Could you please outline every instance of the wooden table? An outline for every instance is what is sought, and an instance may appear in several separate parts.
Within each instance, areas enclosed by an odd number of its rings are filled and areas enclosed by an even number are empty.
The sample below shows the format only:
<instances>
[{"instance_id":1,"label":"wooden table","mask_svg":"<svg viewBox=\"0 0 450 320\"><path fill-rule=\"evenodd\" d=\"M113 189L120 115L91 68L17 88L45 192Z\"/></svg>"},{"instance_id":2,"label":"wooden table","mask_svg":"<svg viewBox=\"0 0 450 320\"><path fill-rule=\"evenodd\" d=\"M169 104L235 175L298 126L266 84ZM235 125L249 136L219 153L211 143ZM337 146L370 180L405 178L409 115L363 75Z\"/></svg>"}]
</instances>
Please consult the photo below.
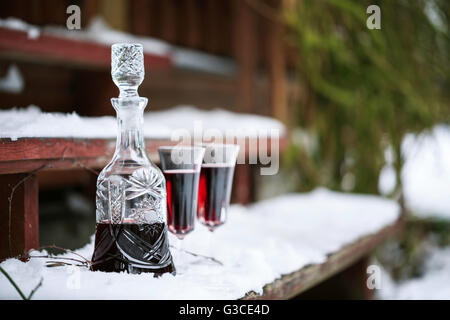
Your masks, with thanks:
<instances>
[{"instance_id":1,"label":"wooden table","mask_svg":"<svg viewBox=\"0 0 450 320\"><path fill-rule=\"evenodd\" d=\"M28 250L39 246L38 200L39 186L36 173L42 171L67 170L79 168L100 170L110 159L115 149L115 139L32 138L23 138L18 140L0 139L0 259L20 254ZM329 297L372 298L373 292L366 287L368 260L374 249L385 241L399 232L403 225L403 220L401 216L394 224L385 227L376 233L367 235L331 254L324 263L309 265L295 272L285 275L264 287L263 295L259 295L250 291L243 299L276 299ZM171 144L168 140L147 139L147 151L152 161L157 161L157 146ZM235 184L248 183L245 172L237 172ZM279 146L283 147L285 143L283 139ZM258 143L253 140L246 143Z\"/></svg>"},{"instance_id":2,"label":"wooden table","mask_svg":"<svg viewBox=\"0 0 450 320\"><path fill-rule=\"evenodd\" d=\"M367 268L370 263L370 256L374 249L390 238L398 234L404 224L404 220L402 215L394 224L387 226L375 234L371 234L361 238L354 242L331 254L324 263L309 265L301 269L290 274L285 275L271 283L266 285L262 295L251 292L241 299L248 300L273 299L290 299L294 298L299 299L341 299L345 298L354 299L372 299L375 292L367 287L366 282L368 277Z\"/></svg>"},{"instance_id":3,"label":"wooden table","mask_svg":"<svg viewBox=\"0 0 450 320\"><path fill-rule=\"evenodd\" d=\"M63 138L22 138L14 141L7 139L0 139L0 259L18 255L39 246L39 221L38 217L39 211L38 201L39 185L36 173L42 171L51 172L55 170L88 169L94 169L99 170L105 166L111 158L115 149L115 139L85 139ZM236 170L236 184L240 190L248 190L250 185L251 173L247 165L237 165ZM147 154L155 162L159 162L157 148L162 145L176 144L169 140L146 138ZM245 204L250 201L248 192L243 192L236 201ZM258 146L266 146L270 148L270 140L260 145L256 138L246 140L247 145L258 143ZM280 138L280 148L284 147L286 139ZM244 151L249 149L241 147Z\"/></svg>"}]
</instances>

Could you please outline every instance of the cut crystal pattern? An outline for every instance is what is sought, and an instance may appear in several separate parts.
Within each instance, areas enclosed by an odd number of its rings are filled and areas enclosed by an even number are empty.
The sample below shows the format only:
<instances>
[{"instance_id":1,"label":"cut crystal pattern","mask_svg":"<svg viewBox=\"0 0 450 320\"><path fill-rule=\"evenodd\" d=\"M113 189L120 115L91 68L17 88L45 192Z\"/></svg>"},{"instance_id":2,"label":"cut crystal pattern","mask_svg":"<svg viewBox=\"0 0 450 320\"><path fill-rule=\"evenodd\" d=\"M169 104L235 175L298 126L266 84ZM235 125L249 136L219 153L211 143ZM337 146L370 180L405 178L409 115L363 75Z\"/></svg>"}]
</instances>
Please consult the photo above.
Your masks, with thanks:
<instances>
[{"instance_id":1,"label":"cut crystal pattern","mask_svg":"<svg viewBox=\"0 0 450 320\"><path fill-rule=\"evenodd\" d=\"M134 199L147 193L149 193L152 197L160 199L165 194L164 188L163 177L156 169L152 168L142 168L133 172L133 173L127 181L129 183L129 187L125 190L128 192L127 199L128 200Z\"/></svg>"},{"instance_id":2,"label":"cut crystal pattern","mask_svg":"<svg viewBox=\"0 0 450 320\"><path fill-rule=\"evenodd\" d=\"M143 47L139 44L118 44L112 46L111 63L111 74L114 81L118 86L136 87L140 85L144 78L145 70L144 72L143 51Z\"/></svg>"},{"instance_id":3,"label":"cut crystal pattern","mask_svg":"<svg viewBox=\"0 0 450 320\"><path fill-rule=\"evenodd\" d=\"M135 208L131 209L131 213L130 218L134 219L138 223L152 223L161 222L158 214L159 204L160 200L152 201L151 197L147 197L138 203L137 203Z\"/></svg>"},{"instance_id":4,"label":"cut crystal pattern","mask_svg":"<svg viewBox=\"0 0 450 320\"><path fill-rule=\"evenodd\" d=\"M120 97L111 99L113 106L117 112L120 133L117 138L116 149L112 160L101 172L97 180L96 203L97 228L92 270L111 271L127 271L132 273L147 272L161 273L174 272L174 268L167 238L167 227L165 223L166 214L166 199L165 180L161 171L149 160L145 150L145 144L142 133L143 111L148 99L139 97L137 90L144 77L143 49L141 44L114 44L112 48L111 74L114 82L120 89Z\"/></svg>"},{"instance_id":5,"label":"cut crystal pattern","mask_svg":"<svg viewBox=\"0 0 450 320\"><path fill-rule=\"evenodd\" d=\"M96 197L96 213L97 221L102 221L108 219L107 210L105 210L105 205L108 201L108 190L103 181L101 181L97 184Z\"/></svg>"},{"instance_id":6,"label":"cut crystal pattern","mask_svg":"<svg viewBox=\"0 0 450 320\"><path fill-rule=\"evenodd\" d=\"M116 224L120 224L124 218L123 214L123 210L125 207L125 193L124 184L122 178L116 176L109 181L109 192L110 198L109 198L111 214L111 223Z\"/></svg>"}]
</instances>

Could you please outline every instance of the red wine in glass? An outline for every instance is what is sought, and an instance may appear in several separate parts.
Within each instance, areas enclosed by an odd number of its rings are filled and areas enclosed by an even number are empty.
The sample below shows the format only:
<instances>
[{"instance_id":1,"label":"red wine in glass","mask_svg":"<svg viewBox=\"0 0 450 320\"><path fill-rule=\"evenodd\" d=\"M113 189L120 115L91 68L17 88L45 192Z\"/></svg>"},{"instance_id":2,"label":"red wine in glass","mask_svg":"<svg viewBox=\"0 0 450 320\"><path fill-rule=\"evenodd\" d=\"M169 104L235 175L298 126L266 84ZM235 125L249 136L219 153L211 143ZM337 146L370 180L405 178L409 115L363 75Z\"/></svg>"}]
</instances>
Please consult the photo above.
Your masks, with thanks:
<instances>
[{"instance_id":1,"label":"red wine in glass","mask_svg":"<svg viewBox=\"0 0 450 320\"><path fill-rule=\"evenodd\" d=\"M95 247L92 261L91 270L95 271L112 272L126 272L135 274L142 273L154 273L156 277L166 272L175 273L175 269L169 249L169 245L167 239L167 230L164 223L142 224L131 223L113 224L106 222L106 223L96 223Z\"/></svg>"},{"instance_id":2,"label":"red wine in glass","mask_svg":"<svg viewBox=\"0 0 450 320\"><path fill-rule=\"evenodd\" d=\"M201 223L206 226L212 231L226 221L226 216L231 195L232 184L234 169L234 165L224 164L202 164L199 184L198 203L198 218Z\"/></svg>"},{"instance_id":3,"label":"red wine in glass","mask_svg":"<svg viewBox=\"0 0 450 320\"><path fill-rule=\"evenodd\" d=\"M180 169L164 170L163 172L166 179L167 201L167 222L169 231L176 235L178 238L183 239L185 235L194 229L195 215L197 208L196 193L198 192L199 172L197 165L192 169Z\"/></svg>"}]
</instances>

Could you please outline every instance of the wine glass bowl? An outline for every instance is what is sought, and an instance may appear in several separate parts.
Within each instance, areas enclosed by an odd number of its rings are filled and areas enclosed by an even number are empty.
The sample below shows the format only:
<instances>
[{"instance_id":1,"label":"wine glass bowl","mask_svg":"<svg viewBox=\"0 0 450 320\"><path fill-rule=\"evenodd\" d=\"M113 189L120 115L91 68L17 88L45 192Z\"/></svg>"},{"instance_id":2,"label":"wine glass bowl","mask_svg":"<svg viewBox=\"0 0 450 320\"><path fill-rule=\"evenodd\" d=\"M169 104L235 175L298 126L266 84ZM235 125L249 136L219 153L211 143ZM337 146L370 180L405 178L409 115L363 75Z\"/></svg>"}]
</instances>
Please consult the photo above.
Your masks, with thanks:
<instances>
[{"instance_id":1,"label":"wine glass bowl","mask_svg":"<svg viewBox=\"0 0 450 320\"><path fill-rule=\"evenodd\" d=\"M204 153L204 148L200 147L184 146L163 146L158 149L160 157L162 170L166 180L167 202L167 218L168 230L180 239L184 239L185 235L193 231L195 222L195 216L197 209L197 205L198 189L201 165Z\"/></svg>"},{"instance_id":2,"label":"wine glass bowl","mask_svg":"<svg viewBox=\"0 0 450 320\"><path fill-rule=\"evenodd\" d=\"M205 144L205 153L201 167L199 186L197 216L200 223L207 227L210 231L214 231L216 228L225 223L227 216L231 195L233 177L235 165L239 150L239 146L232 144Z\"/></svg>"}]
</instances>

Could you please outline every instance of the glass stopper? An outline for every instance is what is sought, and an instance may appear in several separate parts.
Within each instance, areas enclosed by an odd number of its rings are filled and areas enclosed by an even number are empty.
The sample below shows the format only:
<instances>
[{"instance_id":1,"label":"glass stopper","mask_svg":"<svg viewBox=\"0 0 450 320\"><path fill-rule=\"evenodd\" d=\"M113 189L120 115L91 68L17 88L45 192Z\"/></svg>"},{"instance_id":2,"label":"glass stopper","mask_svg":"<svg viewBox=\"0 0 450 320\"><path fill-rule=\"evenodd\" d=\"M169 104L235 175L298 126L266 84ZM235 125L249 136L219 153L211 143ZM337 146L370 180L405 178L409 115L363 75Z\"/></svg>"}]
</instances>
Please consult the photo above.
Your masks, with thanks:
<instances>
[{"instance_id":1,"label":"glass stopper","mask_svg":"<svg viewBox=\"0 0 450 320\"><path fill-rule=\"evenodd\" d=\"M145 72L144 67L144 62L143 47L141 44L129 43L120 43L118 44L113 44L111 48L111 73L113 81L118 87L120 91L119 97L137 97L138 95L137 91L138 87L143 81Z\"/></svg>"}]
</instances>

